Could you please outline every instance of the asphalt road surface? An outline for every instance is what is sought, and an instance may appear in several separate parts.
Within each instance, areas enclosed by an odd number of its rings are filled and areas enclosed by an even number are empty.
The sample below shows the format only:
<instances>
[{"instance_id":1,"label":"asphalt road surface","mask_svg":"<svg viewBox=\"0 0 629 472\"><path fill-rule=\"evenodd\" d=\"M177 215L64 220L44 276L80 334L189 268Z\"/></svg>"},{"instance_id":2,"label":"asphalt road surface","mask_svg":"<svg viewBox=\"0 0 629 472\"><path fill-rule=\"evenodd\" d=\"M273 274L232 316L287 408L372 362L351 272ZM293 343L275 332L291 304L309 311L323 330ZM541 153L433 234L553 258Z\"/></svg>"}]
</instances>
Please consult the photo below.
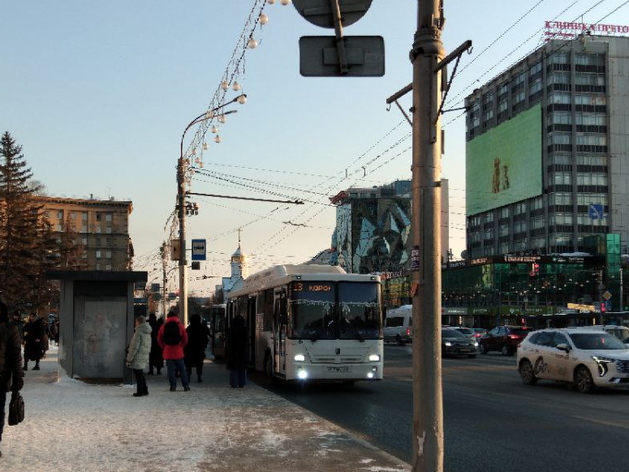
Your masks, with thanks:
<instances>
[{"instance_id":1,"label":"asphalt road surface","mask_svg":"<svg viewBox=\"0 0 629 472\"><path fill-rule=\"evenodd\" d=\"M569 390L564 384L540 381L537 386L524 386L515 368L515 358L481 354L475 359L443 359L445 444L445 472L571 472L579 471L598 472L625 472L629 470L629 389L599 391L588 395ZM260 375L253 375L252 380L279 395L351 431L375 445L407 462L411 463L412 410L411 346L387 346L385 350L385 380L378 382L358 382L354 387L338 385L272 385Z\"/></svg>"}]
</instances>

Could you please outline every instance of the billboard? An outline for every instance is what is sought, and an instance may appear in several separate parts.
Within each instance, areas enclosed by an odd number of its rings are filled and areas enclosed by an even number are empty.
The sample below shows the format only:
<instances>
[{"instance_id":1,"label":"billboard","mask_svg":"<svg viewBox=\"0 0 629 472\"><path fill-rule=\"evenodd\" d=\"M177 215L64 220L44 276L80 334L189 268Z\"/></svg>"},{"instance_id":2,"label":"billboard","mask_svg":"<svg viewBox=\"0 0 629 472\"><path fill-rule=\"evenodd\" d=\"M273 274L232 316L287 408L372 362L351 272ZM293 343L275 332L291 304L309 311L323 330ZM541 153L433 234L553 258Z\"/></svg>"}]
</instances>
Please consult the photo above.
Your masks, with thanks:
<instances>
[{"instance_id":1,"label":"billboard","mask_svg":"<svg viewBox=\"0 0 629 472\"><path fill-rule=\"evenodd\" d=\"M542 139L541 104L536 105L466 143L466 212L468 216L476 214L522 200L537 196L542 193Z\"/></svg>"}]
</instances>

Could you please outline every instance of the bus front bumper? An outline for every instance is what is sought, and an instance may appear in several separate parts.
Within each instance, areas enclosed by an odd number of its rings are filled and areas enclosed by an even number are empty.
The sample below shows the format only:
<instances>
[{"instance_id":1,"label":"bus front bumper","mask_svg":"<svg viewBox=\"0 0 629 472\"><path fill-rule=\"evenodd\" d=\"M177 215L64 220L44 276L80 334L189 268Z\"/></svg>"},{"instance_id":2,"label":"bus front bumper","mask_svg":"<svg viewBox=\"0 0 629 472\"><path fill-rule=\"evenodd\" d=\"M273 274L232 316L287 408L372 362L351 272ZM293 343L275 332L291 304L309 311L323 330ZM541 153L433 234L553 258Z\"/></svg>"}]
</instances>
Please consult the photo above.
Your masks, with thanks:
<instances>
[{"instance_id":1,"label":"bus front bumper","mask_svg":"<svg viewBox=\"0 0 629 472\"><path fill-rule=\"evenodd\" d=\"M304 381L311 380L338 381L378 380L383 379L382 365L377 363L343 364L322 364L304 363L293 365L291 370L287 369L286 376L286 380L300 380Z\"/></svg>"}]
</instances>

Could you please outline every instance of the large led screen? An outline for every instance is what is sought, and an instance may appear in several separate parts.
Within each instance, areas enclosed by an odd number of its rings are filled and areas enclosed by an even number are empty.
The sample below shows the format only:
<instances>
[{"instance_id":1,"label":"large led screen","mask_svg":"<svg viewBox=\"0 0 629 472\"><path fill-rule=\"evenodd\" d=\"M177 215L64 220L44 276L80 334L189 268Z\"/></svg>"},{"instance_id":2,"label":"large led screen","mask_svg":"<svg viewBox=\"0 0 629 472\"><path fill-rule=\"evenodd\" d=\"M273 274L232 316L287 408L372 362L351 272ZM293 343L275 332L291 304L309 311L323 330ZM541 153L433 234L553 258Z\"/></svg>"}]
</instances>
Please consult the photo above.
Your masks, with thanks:
<instances>
[{"instance_id":1,"label":"large led screen","mask_svg":"<svg viewBox=\"0 0 629 472\"><path fill-rule=\"evenodd\" d=\"M540 195L542 191L542 149L541 106L539 104L467 142L466 148L466 201L467 215L473 215L518 201Z\"/></svg>"}]
</instances>

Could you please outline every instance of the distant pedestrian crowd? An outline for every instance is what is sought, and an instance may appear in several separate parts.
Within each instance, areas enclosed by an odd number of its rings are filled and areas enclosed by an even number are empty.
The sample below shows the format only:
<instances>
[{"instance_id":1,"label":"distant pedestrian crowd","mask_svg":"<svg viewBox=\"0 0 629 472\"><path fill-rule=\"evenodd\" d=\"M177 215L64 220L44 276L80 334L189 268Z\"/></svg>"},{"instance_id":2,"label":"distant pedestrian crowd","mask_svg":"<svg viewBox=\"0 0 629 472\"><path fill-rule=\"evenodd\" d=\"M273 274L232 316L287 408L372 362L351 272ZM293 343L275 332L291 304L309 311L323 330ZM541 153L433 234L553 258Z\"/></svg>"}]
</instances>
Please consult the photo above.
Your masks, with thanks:
<instances>
[{"instance_id":1,"label":"distant pedestrian crowd","mask_svg":"<svg viewBox=\"0 0 629 472\"><path fill-rule=\"evenodd\" d=\"M203 382L203 367L210 338L210 330L198 314L193 314L187 327L183 326L175 310L171 310L165 319L158 319L154 313L150 314L148 320L143 316L138 316L135 321L135 331L127 352L127 366L133 370L137 383L136 397L147 396L148 392L144 371L148 366L148 375L160 375L165 363L170 391L177 391L178 381L185 392L190 391L190 384L194 371L198 383ZM230 386L242 388L246 385L246 365L247 337L244 319L238 315L234 320L227 339L228 349L227 366L230 371Z\"/></svg>"}]
</instances>

